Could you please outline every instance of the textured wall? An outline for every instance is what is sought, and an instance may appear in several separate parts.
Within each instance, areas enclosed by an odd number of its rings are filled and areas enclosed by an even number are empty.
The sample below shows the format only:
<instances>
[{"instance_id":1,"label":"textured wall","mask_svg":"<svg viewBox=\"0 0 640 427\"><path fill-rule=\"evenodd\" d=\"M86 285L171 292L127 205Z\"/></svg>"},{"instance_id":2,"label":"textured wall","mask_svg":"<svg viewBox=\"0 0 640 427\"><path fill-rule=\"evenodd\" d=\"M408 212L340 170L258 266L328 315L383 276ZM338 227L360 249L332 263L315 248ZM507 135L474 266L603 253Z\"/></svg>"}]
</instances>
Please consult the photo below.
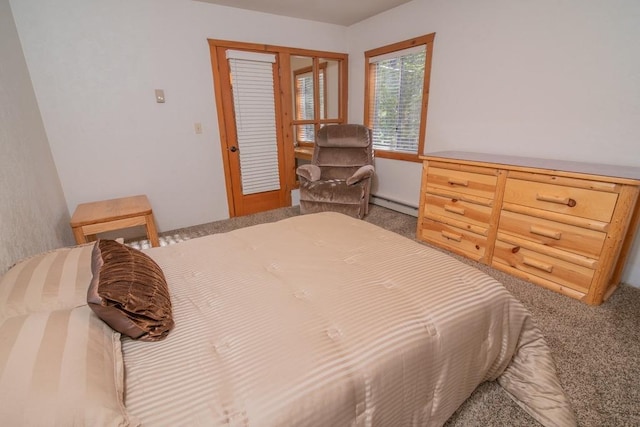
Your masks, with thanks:
<instances>
[{"instance_id":1,"label":"textured wall","mask_svg":"<svg viewBox=\"0 0 640 427\"><path fill-rule=\"evenodd\" d=\"M43 251L74 243L69 224L69 214L47 139L8 0L0 0L0 229L0 275L18 260Z\"/></svg>"}]
</instances>

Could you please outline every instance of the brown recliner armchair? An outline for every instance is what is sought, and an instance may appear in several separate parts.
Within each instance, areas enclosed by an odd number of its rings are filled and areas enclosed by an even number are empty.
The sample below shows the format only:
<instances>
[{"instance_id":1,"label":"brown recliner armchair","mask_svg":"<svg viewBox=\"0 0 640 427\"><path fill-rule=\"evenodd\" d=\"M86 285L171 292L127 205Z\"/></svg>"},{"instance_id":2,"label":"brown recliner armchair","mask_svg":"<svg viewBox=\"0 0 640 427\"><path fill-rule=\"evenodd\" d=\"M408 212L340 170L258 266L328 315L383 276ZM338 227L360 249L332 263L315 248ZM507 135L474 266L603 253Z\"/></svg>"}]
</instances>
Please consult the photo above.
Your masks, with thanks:
<instances>
[{"instance_id":1,"label":"brown recliner armchair","mask_svg":"<svg viewBox=\"0 0 640 427\"><path fill-rule=\"evenodd\" d=\"M367 214L370 194L371 180L374 173L371 131L365 126L354 124L344 124L342 125L326 125L318 131L311 163L299 166L296 171L300 182L300 208L302 214L329 211L341 212L354 217L361 218Z\"/></svg>"}]
</instances>

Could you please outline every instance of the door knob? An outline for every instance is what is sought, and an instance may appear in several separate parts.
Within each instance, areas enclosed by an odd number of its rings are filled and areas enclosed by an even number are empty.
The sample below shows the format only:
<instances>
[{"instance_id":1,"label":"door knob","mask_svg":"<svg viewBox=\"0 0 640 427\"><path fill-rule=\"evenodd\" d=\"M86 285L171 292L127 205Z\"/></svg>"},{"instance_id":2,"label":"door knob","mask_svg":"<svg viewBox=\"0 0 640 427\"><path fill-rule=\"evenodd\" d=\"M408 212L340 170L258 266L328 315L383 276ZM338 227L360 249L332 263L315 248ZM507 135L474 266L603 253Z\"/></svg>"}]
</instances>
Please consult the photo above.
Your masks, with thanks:
<instances>
[{"instance_id":1,"label":"door knob","mask_svg":"<svg viewBox=\"0 0 640 427\"><path fill-rule=\"evenodd\" d=\"M236 152L238 150L236 146L231 146L229 150L232 152Z\"/></svg>"}]
</instances>

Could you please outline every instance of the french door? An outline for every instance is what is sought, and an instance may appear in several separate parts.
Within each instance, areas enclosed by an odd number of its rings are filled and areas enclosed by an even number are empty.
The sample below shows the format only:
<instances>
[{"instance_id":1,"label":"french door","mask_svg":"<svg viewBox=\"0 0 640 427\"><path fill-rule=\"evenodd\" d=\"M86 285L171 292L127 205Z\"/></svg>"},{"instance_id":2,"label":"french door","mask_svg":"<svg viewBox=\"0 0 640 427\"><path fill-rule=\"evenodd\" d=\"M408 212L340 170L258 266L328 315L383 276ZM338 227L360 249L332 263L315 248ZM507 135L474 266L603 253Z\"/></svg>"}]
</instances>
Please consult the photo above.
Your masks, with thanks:
<instances>
[{"instance_id":1,"label":"french door","mask_svg":"<svg viewBox=\"0 0 640 427\"><path fill-rule=\"evenodd\" d=\"M297 164L295 148L299 145L299 135L302 129L310 128L312 135L324 123L346 123L346 84L347 54L342 54L218 40L209 40L226 186L230 217L240 216L291 205L291 190L296 187L295 169ZM335 100L334 114L330 120L325 115L313 114L311 118L300 116L299 109L303 94L307 95L309 105L316 105L316 111L327 111L321 107L325 99ZM301 69L300 54L310 59L312 65L306 75L311 75L306 91L300 90ZM334 76L334 91L327 96L324 89L325 75ZM335 68L336 73L326 73L327 63Z\"/></svg>"}]
</instances>

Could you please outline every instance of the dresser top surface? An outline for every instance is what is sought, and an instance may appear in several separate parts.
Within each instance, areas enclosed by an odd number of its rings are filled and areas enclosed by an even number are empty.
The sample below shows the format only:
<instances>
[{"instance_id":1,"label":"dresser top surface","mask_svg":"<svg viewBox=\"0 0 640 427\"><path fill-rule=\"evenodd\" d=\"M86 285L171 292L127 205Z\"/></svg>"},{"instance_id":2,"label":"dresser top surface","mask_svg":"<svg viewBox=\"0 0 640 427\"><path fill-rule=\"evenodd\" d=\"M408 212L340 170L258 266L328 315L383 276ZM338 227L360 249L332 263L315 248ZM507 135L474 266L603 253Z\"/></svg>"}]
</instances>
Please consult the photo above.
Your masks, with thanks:
<instances>
[{"instance_id":1,"label":"dresser top surface","mask_svg":"<svg viewBox=\"0 0 640 427\"><path fill-rule=\"evenodd\" d=\"M555 171L573 172L577 173L636 180L640 180L640 167L580 162L529 157L514 156L472 152L454 151L441 151L426 154L421 158L426 159L439 158L437 159L489 163L510 166L541 169Z\"/></svg>"}]
</instances>

